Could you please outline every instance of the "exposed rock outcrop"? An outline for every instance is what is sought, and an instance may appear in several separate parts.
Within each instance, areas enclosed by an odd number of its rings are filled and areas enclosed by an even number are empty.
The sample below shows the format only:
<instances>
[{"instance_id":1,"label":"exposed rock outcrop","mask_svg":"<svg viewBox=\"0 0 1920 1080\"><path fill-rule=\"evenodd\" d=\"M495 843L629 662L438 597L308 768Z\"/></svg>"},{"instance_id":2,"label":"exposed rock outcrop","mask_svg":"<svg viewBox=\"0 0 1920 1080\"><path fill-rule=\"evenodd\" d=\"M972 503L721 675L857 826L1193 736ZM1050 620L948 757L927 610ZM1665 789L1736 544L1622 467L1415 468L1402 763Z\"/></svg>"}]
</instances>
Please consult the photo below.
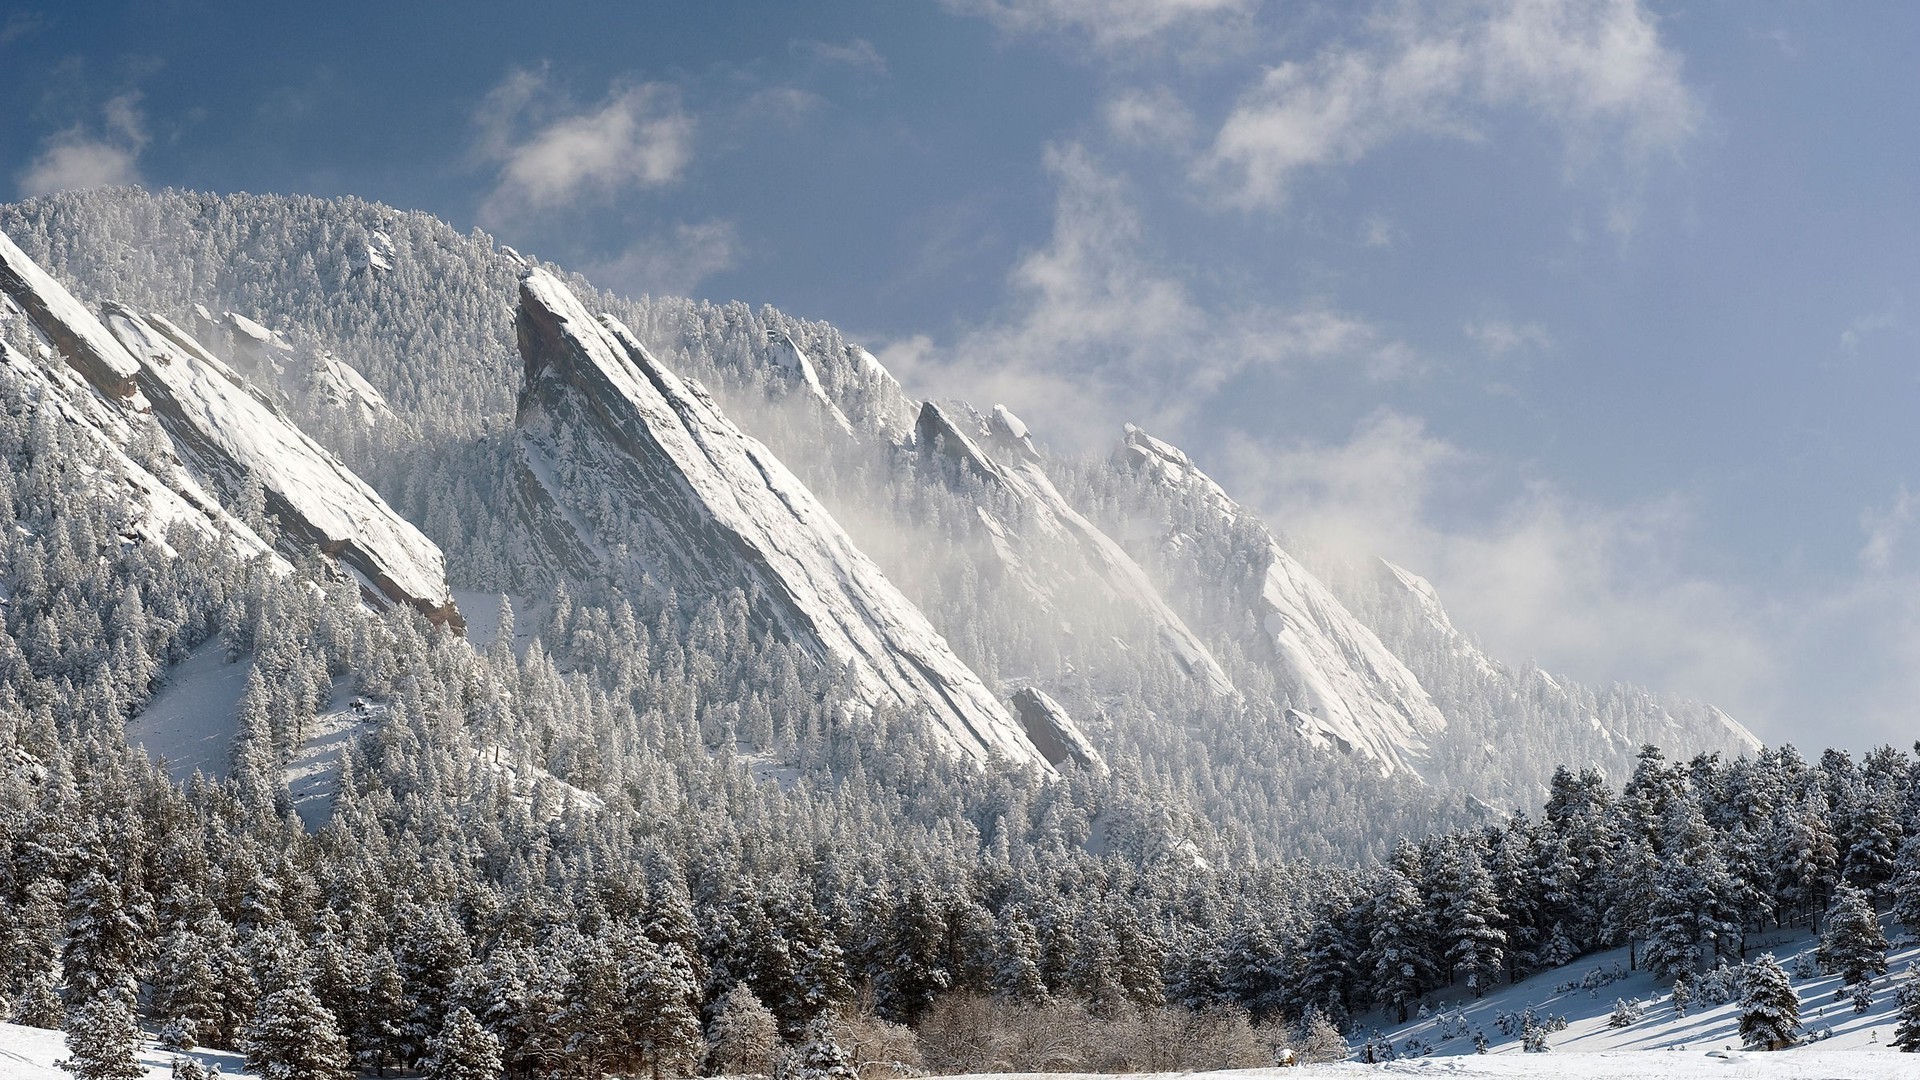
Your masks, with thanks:
<instances>
[{"instance_id":1,"label":"exposed rock outcrop","mask_svg":"<svg viewBox=\"0 0 1920 1080\"><path fill-rule=\"evenodd\" d=\"M843 668L859 700L925 711L941 744L976 761L997 756L1050 768L1007 710L801 483L773 454L727 419L704 389L664 368L617 319L592 317L563 283L541 269L523 275L516 329L526 372L518 413L528 473L554 511L543 526L576 532L572 548L604 563L635 561L685 594L744 588L776 632L828 664Z\"/></svg>"}]
</instances>

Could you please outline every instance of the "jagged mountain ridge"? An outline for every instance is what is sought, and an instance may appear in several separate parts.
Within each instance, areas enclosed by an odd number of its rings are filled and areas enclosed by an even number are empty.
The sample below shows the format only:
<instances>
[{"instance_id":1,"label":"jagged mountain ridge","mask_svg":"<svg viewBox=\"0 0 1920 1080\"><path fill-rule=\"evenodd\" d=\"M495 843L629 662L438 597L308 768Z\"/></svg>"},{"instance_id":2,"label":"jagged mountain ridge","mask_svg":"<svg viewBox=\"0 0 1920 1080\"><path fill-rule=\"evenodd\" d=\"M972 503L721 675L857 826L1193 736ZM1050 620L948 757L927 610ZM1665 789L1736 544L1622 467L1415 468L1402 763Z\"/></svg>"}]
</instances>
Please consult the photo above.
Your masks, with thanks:
<instances>
[{"instance_id":1,"label":"jagged mountain ridge","mask_svg":"<svg viewBox=\"0 0 1920 1080\"><path fill-rule=\"evenodd\" d=\"M0 233L0 292L28 320L53 356L86 378L97 401L75 384L63 388L68 421L88 427L124 456L131 439L130 419L152 414L171 441L169 460L180 465L170 500L144 482L153 475L124 469L128 482L146 494L148 512L180 518L174 500L198 507L202 517L219 526L230 519L208 493L219 492L231 503L249 482L258 484L269 508L293 544L292 555L309 546L337 560L375 602L412 604L431 620L460 628L439 549L348 469L253 391L243 379L163 316L144 316L124 306L108 305L106 325Z\"/></svg>"},{"instance_id":2,"label":"jagged mountain ridge","mask_svg":"<svg viewBox=\"0 0 1920 1080\"><path fill-rule=\"evenodd\" d=\"M1192 684L1162 643L1143 654L1139 640L1054 640L1059 623L996 581L998 556L960 535L979 526L975 492L903 477L901 465L919 453L910 425L918 406L868 353L826 326L743 305L615 298L568 278L592 308L613 313L677 372L707 384L717 405L796 473L990 687L1039 686L1054 694L1100 747L1152 746L1161 754L1196 732L1281 729L1312 758L1345 759L1310 706L1290 721L1276 705L1303 705L1280 667L1260 655L1230 616L1259 602L1260 588L1234 599L1215 582L1189 589L1168 572L1169 559L1135 529L1104 515L1101 502L1153 500L1142 477L1107 463L1041 459L1027 463L1054 485L1062 500L1120 542L1159 595L1211 652L1247 700L1209 705L1188 698ZM360 202L104 192L0 209L0 222L23 222L82 273L83 292L102 298L115 277L173 250L201 269L178 283L158 272L128 291L149 308L183 314L194 304L244 311L295 341L313 341L352 361L414 431L375 435L372 454L339 447L397 507L448 550L450 572L467 588L549 590L554 579L538 557L566 541L544 537L530 560L500 558L491 520L463 505L469 474L511 475L517 436L507 432L521 373L506 330L519 258L425 218ZM1480 791L1499 763L1463 765L1459 723L1425 734L1431 744L1420 770L1442 787ZM1415 738L1403 732L1345 740L1362 772L1420 759ZM1576 738L1568 760L1621 765L1631 753L1597 733ZM1679 754L1737 744L1726 730L1683 726L1671 744ZM223 280L223 251L247 251L256 271L247 283ZM474 501L502 508L513 501L509 484L473 480ZM1516 791L1538 791L1551 768L1529 761L1512 782ZM1403 685L1401 698L1363 702L1359 710L1395 713L1419 696ZM455 472L455 483L429 481L416 460L424 453ZM388 233L393 249L378 262L364 257L371 233ZM1502 729L1512 743L1535 738L1521 723ZM1194 708L1211 717L1203 724L1179 717ZM811 381L788 354L809 357ZM1388 748L1388 757L1365 757L1375 743ZM1528 713L1526 725L1563 719ZM1027 636L1006 635L1007 619ZM996 459L1010 450L990 440ZM456 446L456 430L475 440Z\"/></svg>"}]
</instances>

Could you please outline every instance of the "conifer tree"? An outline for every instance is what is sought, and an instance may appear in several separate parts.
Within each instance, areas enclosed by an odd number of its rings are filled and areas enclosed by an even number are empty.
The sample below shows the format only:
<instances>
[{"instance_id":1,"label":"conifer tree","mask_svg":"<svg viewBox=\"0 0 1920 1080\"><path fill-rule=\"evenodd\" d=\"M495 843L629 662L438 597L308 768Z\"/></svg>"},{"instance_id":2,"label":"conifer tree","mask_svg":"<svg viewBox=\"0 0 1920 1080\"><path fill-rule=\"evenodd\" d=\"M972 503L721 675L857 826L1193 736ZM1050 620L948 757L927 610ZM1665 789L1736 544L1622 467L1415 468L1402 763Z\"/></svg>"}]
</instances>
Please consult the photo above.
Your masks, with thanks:
<instances>
[{"instance_id":1,"label":"conifer tree","mask_svg":"<svg viewBox=\"0 0 1920 1080\"><path fill-rule=\"evenodd\" d=\"M1823 971L1841 975L1843 984L1849 986L1868 980L1887 971L1885 955L1888 945L1870 901L1865 892L1849 884L1842 884L1837 890L1815 955Z\"/></svg>"},{"instance_id":2,"label":"conifer tree","mask_svg":"<svg viewBox=\"0 0 1920 1080\"><path fill-rule=\"evenodd\" d=\"M350 1080L352 1074L346 1042L337 1029L336 1021L306 984L296 984L271 991L260 1000L254 1019L244 1030L238 1049L244 1054L247 1068L266 1080Z\"/></svg>"},{"instance_id":3,"label":"conifer tree","mask_svg":"<svg viewBox=\"0 0 1920 1080\"><path fill-rule=\"evenodd\" d=\"M496 1080L503 1075L500 1039L481 1025L472 1012L463 1006L458 1006L450 1012L443 1028L429 1043L425 1071L429 1080Z\"/></svg>"},{"instance_id":4,"label":"conifer tree","mask_svg":"<svg viewBox=\"0 0 1920 1080\"><path fill-rule=\"evenodd\" d=\"M1392 864L1382 870L1376 881L1369 913L1372 930L1365 962L1370 971L1375 994L1381 1002L1397 1012L1399 1022L1405 1023L1411 1006L1431 983L1434 967L1429 951L1430 927L1428 911L1412 881L1401 868L1411 851L1405 847Z\"/></svg>"},{"instance_id":5,"label":"conifer tree","mask_svg":"<svg viewBox=\"0 0 1920 1080\"><path fill-rule=\"evenodd\" d=\"M1446 963L1457 978L1463 978L1475 998L1482 997L1504 968L1508 937L1501 925L1506 922L1476 833L1449 843L1442 857L1436 898L1440 906L1439 919Z\"/></svg>"},{"instance_id":6,"label":"conifer tree","mask_svg":"<svg viewBox=\"0 0 1920 1080\"><path fill-rule=\"evenodd\" d=\"M1898 1022L1892 1043L1903 1052L1920 1052L1920 978L1910 969L1896 994Z\"/></svg>"},{"instance_id":7,"label":"conifer tree","mask_svg":"<svg viewBox=\"0 0 1920 1080\"><path fill-rule=\"evenodd\" d=\"M1743 976L1744 990L1738 1024L1740 1034L1745 1045L1767 1050L1777 1050L1793 1045L1801 1033L1798 997L1786 972L1769 953L1745 966Z\"/></svg>"},{"instance_id":8,"label":"conifer tree","mask_svg":"<svg viewBox=\"0 0 1920 1080\"><path fill-rule=\"evenodd\" d=\"M800 1044L788 1058L779 1080L859 1080L850 1056L840 1045L833 1034L830 1018L822 1016L810 1023Z\"/></svg>"},{"instance_id":9,"label":"conifer tree","mask_svg":"<svg viewBox=\"0 0 1920 1080\"><path fill-rule=\"evenodd\" d=\"M141 1038L129 996L118 990L106 989L70 1009L66 1027L66 1040L69 1056L56 1064L81 1080L141 1080L148 1074L138 1060Z\"/></svg>"},{"instance_id":10,"label":"conifer tree","mask_svg":"<svg viewBox=\"0 0 1920 1080\"><path fill-rule=\"evenodd\" d=\"M774 1072L781 1046L777 1022L772 1014L745 983L737 985L723 997L708 1034L707 1064L712 1073L727 1075L764 1075Z\"/></svg>"}]
</instances>

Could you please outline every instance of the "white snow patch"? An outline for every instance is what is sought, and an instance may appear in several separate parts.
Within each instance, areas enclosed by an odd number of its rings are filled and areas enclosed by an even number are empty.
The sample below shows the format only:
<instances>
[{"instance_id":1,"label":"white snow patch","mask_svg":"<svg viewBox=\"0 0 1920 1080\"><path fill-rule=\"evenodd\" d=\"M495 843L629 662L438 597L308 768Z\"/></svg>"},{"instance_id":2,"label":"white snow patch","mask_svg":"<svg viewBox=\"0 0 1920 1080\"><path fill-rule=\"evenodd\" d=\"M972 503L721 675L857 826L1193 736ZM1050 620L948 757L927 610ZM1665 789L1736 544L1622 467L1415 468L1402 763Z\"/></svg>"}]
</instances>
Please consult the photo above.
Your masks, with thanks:
<instances>
[{"instance_id":1,"label":"white snow patch","mask_svg":"<svg viewBox=\"0 0 1920 1080\"><path fill-rule=\"evenodd\" d=\"M73 1074L55 1066L54 1062L69 1056L62 1031L0 1023L0 1078L7 1080L72 1080ZM148 1039L140 1048L138 1057L147 1077L159 1080L172 1076L171 1064L176 1056L195 1059L202 1067L217 1066L222 1076L231 1080L256 1080L256 1074L245 1071L243 1057L236 1053L203 1048L187 1052L167 1051Z\"/></svg>"},{"instance_id":2,"label":"white snow patch","mask_svg":"<svg viewBox=\"0 0 1920 1080\"><path fill-rule=\"evenodd\" d=\"M181 783L197 771L215 780L224 780L228 771L231 745L251 663L250 656L228 664L221 641L217 637L199 645L186 660L168 670L166 680L138 715L129 721L126 734L127 743L143 747L151 759L165 762L170 777Z\"/></svg>"},{"instance_id":3,"label":"white snow patch","mask_svg":"<svg viewBox=\"0 0 1920 1080\"><path fill-rule=\"evenodd\" d=\"M1715 1005L1702 1001L1698 989L1684 1019L1673 1015L1668 984L1658 984L1645 969L1629 973L1622 979L1586 990L1577 985L1589 972L1627 972L1627 949L1599 953L1492 991L1476 1002L1463 986L1427 995L1428 1016L1396 1027L1377 1014L1364 1018L1399 1048L1411 1037L1434 1047L1433 1056L1373 1068L1397 1071L1415 1067L1453 1076L1649 1077L1692 1074L1685 1069L1724 1069L1737 1062L1743 1075L1775 1077L1912 1077L1920 1075L1920 1059L1885 1050L1896 1024L1895 989L1903 980L1918 977L1908 971L1920 948L1902 941L1887 956L1892 975L1876 979L1874 1003L1865 1014L1854 1014L1850 1000L1834 998L1839 976L1792 980L1801 1002L1801 1024L1809 1033L1827 1029L1831 1035L1782 1052L1745 1052L1738 1035L1739 1002ZM1496 1016L1531 1008L1538 1017L1565 1016L1568 1028L1548 1036L1549 1054L1523 1054L1518 1038L1505 1036L1494 1024ZM1770 952L1791 973L1799 956L1816 948L1818 940L1801 928L1749 936L1748 958ZM1643 1019L1622 1029L1607 1026L1617 999L1642 1002ZM1441 1040L1442 1027L1453 1016L1463 1017L1466 1034ZM1491 1043L1491 1055L1475 1055L1472 1032L1484 1032ZM1522 1063L1533 1071L1516 1071L1518 1066L1490 1066L1504 1071L1475 1072L1499 1061ZM1708 1059L1708 1051L1721 1051L1722 1058Z\"/></svg>"}]
</instances>

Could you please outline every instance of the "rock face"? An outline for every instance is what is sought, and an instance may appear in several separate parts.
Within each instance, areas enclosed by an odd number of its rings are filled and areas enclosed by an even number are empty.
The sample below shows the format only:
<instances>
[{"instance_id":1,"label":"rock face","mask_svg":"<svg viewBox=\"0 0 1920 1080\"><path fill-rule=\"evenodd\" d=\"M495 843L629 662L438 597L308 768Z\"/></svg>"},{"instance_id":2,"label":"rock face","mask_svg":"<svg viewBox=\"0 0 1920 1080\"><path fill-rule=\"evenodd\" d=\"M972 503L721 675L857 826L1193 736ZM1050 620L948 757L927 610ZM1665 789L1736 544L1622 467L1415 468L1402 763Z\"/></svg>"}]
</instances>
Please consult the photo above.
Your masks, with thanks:
<instances>
[{"instance_id":1,"label":"rock face","mask_svg":"<svg viewBox=\"0 0 1920 1080\"><path fill-rule=\"evenodd\" d=\"M1042 691L1034 688L1024 688L1013 695L1012 704L1030 740L1047 760L1057 767L1069 762L1105 776L1108 770L1103 758L1062 707Z\"/></svg>"},{"instance_id":2,"label":"rock face","mask_svg":"<svg viewBox=\"0 0 1920 1080\"><path fill-rule=\"evenodd\" d=\"M1178 659L1182 667L1212 693L1229 696L1236 693L1228 677L1200 639L1170 607L1144 571L1120 545L1069 504L1048 477L1024 423L1003 406L996 405L990 422L963 425L937 403L924 402L916 422L916 443L922 453L942 455L957 467L1018 501L1024 510L1019 527L1002 519L983 506L979 510L1000 560L1038 602L1050 608L1064 605L1090 580L1113 602L1132 609L1136 618L1153 627L1158 641ZM970 427L994 449L991 455L965 428Z\"/></svg>"},{"instance_id":3,"label":"rock face","mask_svg":"<svg viewBox=\"0 0 1920 1080\"><path fill-rule=\"evenodd\" d=\"M1259 539L1256 594L1241 598L1259 625L1258 638L1246 644L1249 658L1265 657L1292 695L1296 716L1289 717L1307 736L1366 756L1386 774L1418 766L1429 750L1428 737L1446 727L1446 719L1414 674L1317 579L1285 550L1267 527L1242 509L1181 451L1129 425L1117 458L1122 466L1195 497L1220 527L1238 529ZM1169 535L1167 542L1178 545L1184 538Z\"/></svg>"},{"instance_id":4,"label":"rock face","mask_svg":"<svg viewBox=\"0 0 1920 1080\"><path fill-rule=\"evenodd\" d=\"M191 518L214 523L233 520L215 495L231 499L257 479L270 510L294 544L316 546L357 577L370 601L412 604L437 623L461 628L439 549L341 463L288 420L240 376L167 319L109 304L105 324L0 234L0 289L31 321L38 334L91 386L92 398L48 375L74 421L90 428L128 460L123 475L155 521ZM177 476L160 477L126 457L134 421L149 410L171 441ZM7 358L9 370L26 379L32 364L15 353Z\"/></svg>"},{"instance_id":5,"label":"rock face","mask_svg":"<svg viewBox=\"0 0 1920 1080\"><path fill-rule=\"evenodd\" d=\"M532 495L553 507L546 527L576 534L565 550L605 563L632 562L683 592L743 588L775 631L826 663L844 668L859 700L925 711L941 744L976 761L998 756L1051 769L1007 710L789 470L764 447L730 422L701 387L669 372L616 319L593 319L561 281L535 268L522 277L516 332L525 367L518 417Z\"/></svg>"},{"instance_id":6,"label":"rock face","mask_svg":"<svg viewBox=\"0 0 1920 1080\"><path fill-rule=\"evenodd\" d=\"M63 287L22 252L4 233L0 233L0 289L13 300L73 368L109 398L126 401L134 397L138 364L101 326L96 318Z\"/></svg>"},{"instance_id":7,"label":"rock face","mask_svg":"<svg viewBox=\"0 0 1920 1080\"><path fill-rule=\"evenodd\" d=\"M209 539L226 535L236 554L246 559L272 554L266 542L227 511L191 477L175 458L143 465L131 452L138 438L135 420L97 394L82 377L58 361L42 365L0 340L0 382L37 410L43 409L93 447L99 470L92 475L95 496L115 500L126 508L127 539L174 554L167 539L176 527L187 526Z\"/></svg>"},{"instance_id":8,"label":"rock face","mask_svg":"<svg viewBox=\"0 0 1920 1080\"><path fill-rule=\"evenodd\" d=\"M268 510L294 541L311 545L337 559L361 581L363 592L379 603L410 603L435 623L462 629L464 625L451 596L441 550L351 471L277 411L264 396L177 326L159 315L143 315L121 305L107 305L107 326L138 362L137 385L188 460L219 489L237 492L251 479L261 483Z\"/></svg>"}]
</instances>

